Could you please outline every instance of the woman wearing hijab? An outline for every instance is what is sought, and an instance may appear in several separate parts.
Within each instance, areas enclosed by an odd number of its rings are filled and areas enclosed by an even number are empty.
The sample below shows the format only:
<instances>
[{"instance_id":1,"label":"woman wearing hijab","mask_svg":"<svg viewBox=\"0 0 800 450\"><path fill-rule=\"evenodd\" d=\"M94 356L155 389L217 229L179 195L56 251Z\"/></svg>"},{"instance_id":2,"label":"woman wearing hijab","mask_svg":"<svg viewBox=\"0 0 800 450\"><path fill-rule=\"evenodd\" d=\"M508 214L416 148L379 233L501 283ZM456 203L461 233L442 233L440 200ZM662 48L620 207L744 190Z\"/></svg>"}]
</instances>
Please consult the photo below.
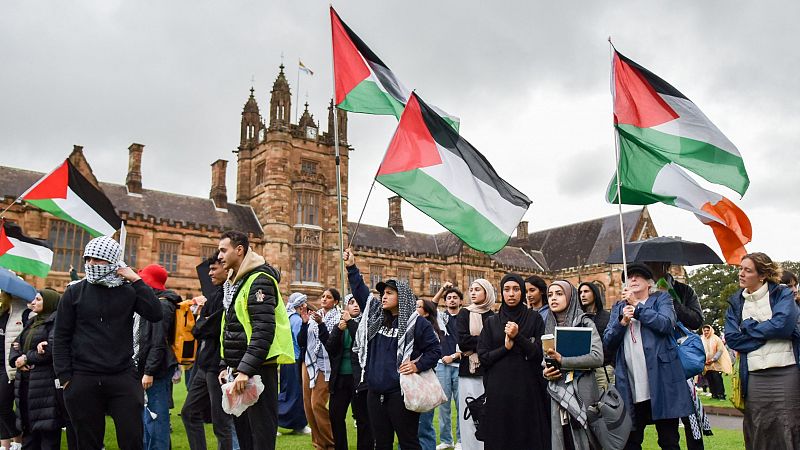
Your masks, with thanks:
<instances>
[{"instance_id":1,"label":"woman wearing hijab","mask_svg":"<svg viewBox=\"0 0 800 450\"><path fill-rule=\"evenodd\" d=\"M566 357L561 355L554 349L548 349L547 356L556 360L561 368L547 366L542 374L548 381L548 392L551 399L550 413L552 449L590 450L590 443L593 439L587 429L587 418L585 405L593 403L600 397L593 369L603 366L603 351L601 338L592 319L581 310L577 289L567 281L557 280L548 287L548 296L549 312L545 324L545 334L555 334L556 327L579 327L591 329L591 345L589 353L579 356Z\"/></svg>"},{"instance_id":2,"label":"woman wearing hijab","mask_svg":"<svg viewBox=\"0 0 800 450\"><path fill-rule=\"evenodd\" d=\"M329 400L329 383L331 375L331 362L328 353L323 344L328 340L330 330L338 324L341 313L338 306L341 299L340 294L335 288L329 288L323 292L320 298L321 308L313 313L309 313L307 308L300 312L303 323L298 339L299 345L305 354L304 363L302 372L303 382L303 398L306 416L311 430L312 442L316 450L326 450L333 449L335 445L331 428L330 415L327 405Z\"/></svg>"},{"instance_id":3,"label":"woman wearing hijab","mask_svg":"<svg viewBox=\"0 0 800 450\"><path fill-rule=\"evenodd\" d=\"M518 450L550 448L549 420L542 388L542 352L541 337L544 331L544 323L539 313L527 307L523 299L525 285L521 276L509 273L500 280L502 303L498 314L487 319L478 343L478 354L484 370L484 382L487 398L485 445L488 450L513 449Z\"/></svg>"},{"instance_id":4,"label":"woman wearing hijab","mask_svg":"<svg viewBox=\"0 0 800 450\"><path fill-rule=\"evenodd\" d=\"M484 392L484 385L483 381L484 369L481 365L477 351L479 338L488 318L495 314L492 308L496 300L495 290L489 281L482 279L476 279L470 286L468 292L471 304L461 309L456 317L456 327L458 335L458 347L461 353L461 361L459 366L458 395L458 410L462 412L458 416L461 446L462 450L480 450L484 449L484 443L475 438L475 426L472 419L464 419L463 413L466 409L466 397L479 398Z\"/></svg>"},{"instance_id":5,"label":"woman wearing hijab","mask_svg":"<svg viewBox=\"0 0 800 450\"><path fill-rule=\"evenodd\" d=\"M31 304L31 310L36 314L15 340L9 352L9 364L17 369L16 384L16 404L19 415L18 421L23 437L23 448L40 449L59 449L61 442L61 429L65 424L64 417L60 411L55 382L55 374L52 363L52 343L49 339L55 322L55 314L60 296L55 290L45 289L40 292Z\"/></svg>"},{"instance_id":6,"label":"woman wearing hijab","mask_svg":"<svg viewBox=\"0 0 800 450\"><path fill-rule=\"evenodd\" d=\"M722 400L726 399L725 389L721 373L730 374L732 370L732 363L728 352L721 338L715 334L714 328L710 325L704 325L702 328L702 340L706 354L706 363L704 369L704 375L708 380L712 398Z\"/></svg>"},{"instance_id":7,"label":"woman wearing hijab","mask_svg":"<svg viewBox=\"0 0 800 450\"><path fill-rule=\"evenodd\" d=\"M286 306L286 310L291 328L296 364L280 365L280 387L278 399L278 427L290 429L292 433L303 434L310 433L310 429L304 412L302 378L301 373L304 356L298 343L298 336L304 323L299 312L306 308L307 296L299 292L291 293Z\"/></svg>"}]
</instances>

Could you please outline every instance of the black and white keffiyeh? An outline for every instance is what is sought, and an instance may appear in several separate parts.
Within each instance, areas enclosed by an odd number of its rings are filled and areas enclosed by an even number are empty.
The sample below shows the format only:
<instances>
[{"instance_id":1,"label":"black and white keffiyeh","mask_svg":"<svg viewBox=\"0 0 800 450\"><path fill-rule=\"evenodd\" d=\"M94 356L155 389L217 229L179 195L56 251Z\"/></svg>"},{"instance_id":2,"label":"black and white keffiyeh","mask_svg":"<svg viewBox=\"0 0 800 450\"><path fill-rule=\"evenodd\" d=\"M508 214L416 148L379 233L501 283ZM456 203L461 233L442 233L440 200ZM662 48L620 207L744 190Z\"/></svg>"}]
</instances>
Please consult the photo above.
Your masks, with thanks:
<instances>
[{"instance_id":1,"label":"black and white keffiyeh","mask_svg":"<svg viewBox=\"0 0 800 450\"><path fill-rule=\"evenodd\" d=\"M124 279L117 274L117 270L127 265L120 260L121 254L121 247L113 238L106 236L103 236L92 239L87 245L84 252L84 258L90 257L110 262L107 264L85 264L84 270L86 279L89 283L101 285L111 288L123 285Z\"/></svg>"},{"instance_id":2,"label":"black and white keffiyeh","mask_svg":"<svg viewBox=\"0 0 800 450\"><path fill-rule=\"evenodd\" d=\"M309 376L310 384L310 388L314 389L317 374L320 370L323 372L326 381L329 381L331 370L329 357L327 352L319 338L319 330L320 324L313 320L309 321L307 336L307 350L305 356L306 370ZM327 331L330 333L335 325L336 327L341 317L341 310L335 307L325 313L322 325L326 327Z\"/></svg>"}]
</instances>

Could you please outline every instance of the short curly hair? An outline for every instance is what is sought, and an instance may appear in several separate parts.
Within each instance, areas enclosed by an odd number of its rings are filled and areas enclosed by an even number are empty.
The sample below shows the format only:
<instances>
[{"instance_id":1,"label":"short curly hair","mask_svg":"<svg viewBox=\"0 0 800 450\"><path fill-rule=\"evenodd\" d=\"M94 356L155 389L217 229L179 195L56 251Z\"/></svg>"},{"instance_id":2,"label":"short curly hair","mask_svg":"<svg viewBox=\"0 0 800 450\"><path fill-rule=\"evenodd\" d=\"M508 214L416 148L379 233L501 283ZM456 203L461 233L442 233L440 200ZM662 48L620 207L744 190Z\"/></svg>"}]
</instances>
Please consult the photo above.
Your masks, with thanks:
<instances>
[{"instance_id":1,"label":"short curly hair","mask_svg":"<svg viewBox=\"0 0 800 450\"><path fill-rule=\"evenodd\" d=\"M768 281L776 284L780 283L780 279L782 272L780 266L772 260L769 256L762 252L753 252L745 255L741 260L749 259L754 265L759 276L763 276L765 281Z\"/></svg>"}]
</instances>

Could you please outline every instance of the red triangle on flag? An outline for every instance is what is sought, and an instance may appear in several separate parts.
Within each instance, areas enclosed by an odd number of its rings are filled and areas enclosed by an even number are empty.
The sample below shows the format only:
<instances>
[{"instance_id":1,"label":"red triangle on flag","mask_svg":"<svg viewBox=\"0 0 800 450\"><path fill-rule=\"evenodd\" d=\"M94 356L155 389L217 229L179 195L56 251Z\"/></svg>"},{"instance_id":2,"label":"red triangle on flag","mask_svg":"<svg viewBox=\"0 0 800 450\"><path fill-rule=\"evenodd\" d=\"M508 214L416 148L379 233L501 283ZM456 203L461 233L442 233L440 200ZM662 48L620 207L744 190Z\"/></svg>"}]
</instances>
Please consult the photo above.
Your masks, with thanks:
<instances>
[{"instance_id":1,"label":"red triangle on flag","mask_svg":"<svg viewBox=\"0 0 800 450\"><path fill-rule=\"evenodd\" d=\"M614 123L631 125L641 128L648 128L677 119L679 115L666 103L639 71L622 60L615 51L613 62L614 92Z\"/></svg>"},{"instance_id":2,"label":"red triangle on flag","mask_svg":"<svg viewBox=\"0 0 800 450\"><path fill-rule=\"evenodd\" d=\"M7 236L5 231L5 227L0 222L0 256L4 254L14 247L13 243L9 240Z\"/></svg>"},{"instance_id":3,"label":"red triangle on flag","mask_svg":"<svg viewBox=\"0 0 800 450\"><path fill-rule=\"evenodd\" d=\"M23 198L23 200L31 200L52 199L57 198L66 199L69 180L69 166L67 160L64 163L48 175L35 184Z\"/></svg>"},{"instance_id":4,"label":"red triangle on flag","mask_svg":"<svg viewBox=\"0 0 800 450\"><path fill-rule=\"evenodd\" d=\"M378 176L401 172L442 164L442 160L435 141L424 121L416 94L412 94L404 110L395 133L378 172Z\"/></svg>"},{"instance_id":5,"label":"red triangle on flag","mask_svg":"<svg viewBox=\"0 0 800 450\"><path fill-rule=\"evenodd\" d=\"M344 101L348 93L352 90L360 83L370 76L370 71L363 59L360 53L351 39L343 23L336 12L331 5L330 10L335 80L335 104L338 105Z\"/></svg>"}]
</instances>

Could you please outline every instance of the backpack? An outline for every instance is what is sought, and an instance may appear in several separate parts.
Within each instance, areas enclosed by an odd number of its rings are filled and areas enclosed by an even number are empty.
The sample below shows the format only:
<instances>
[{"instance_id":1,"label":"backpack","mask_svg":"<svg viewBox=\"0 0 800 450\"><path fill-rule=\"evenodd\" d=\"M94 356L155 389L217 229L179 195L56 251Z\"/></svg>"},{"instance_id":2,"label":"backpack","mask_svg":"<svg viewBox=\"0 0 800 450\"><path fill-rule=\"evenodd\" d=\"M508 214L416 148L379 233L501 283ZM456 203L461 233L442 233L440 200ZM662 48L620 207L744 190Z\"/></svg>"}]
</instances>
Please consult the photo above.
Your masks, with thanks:
<instances>
[{"instance_id":1,"label":"backpack","mask_svg":"<svg viewBox=\"0 0 800 450\"><path fill-rule=\"evenodd\" d=\"M194 363L196 355L197 346L197 342L192 333L195 323L195 318L191 309L193 302L189 300L178 302L175 316L174 332L170 338L172 349L179 365L190 365Z\"/></svg>"}]
</instances>

